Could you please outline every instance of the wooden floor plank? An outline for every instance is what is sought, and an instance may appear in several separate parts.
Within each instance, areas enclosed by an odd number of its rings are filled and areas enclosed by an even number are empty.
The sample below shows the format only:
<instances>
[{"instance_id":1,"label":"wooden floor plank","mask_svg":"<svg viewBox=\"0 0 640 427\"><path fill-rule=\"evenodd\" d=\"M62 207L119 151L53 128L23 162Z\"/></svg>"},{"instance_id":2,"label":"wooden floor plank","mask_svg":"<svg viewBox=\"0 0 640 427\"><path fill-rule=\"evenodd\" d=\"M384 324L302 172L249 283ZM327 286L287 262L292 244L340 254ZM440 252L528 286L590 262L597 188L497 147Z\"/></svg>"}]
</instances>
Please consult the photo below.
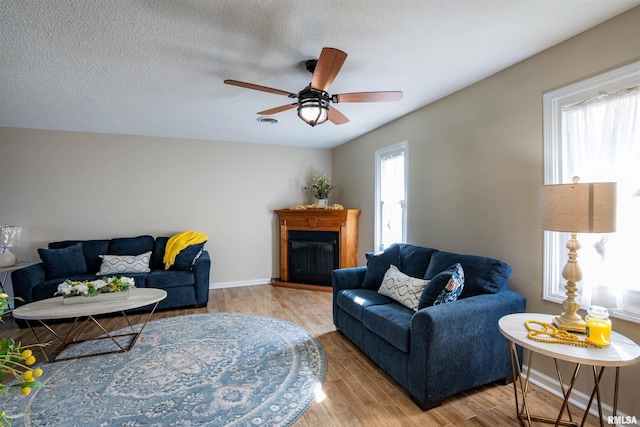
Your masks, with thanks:
<instances>
[{"instance_id":1,"label":"wooden floor plank","mask_svg":"<svg viewBox=\"0 0 640 427\"><path fill-rule=\"evenodd\" d=\"M297 324L314 335L322 345L327 356L328 368L324 389L326 396L324 400L316 402L293 424L297 427L407 426L450 427L480 426L485 427L506 427L520 425L515 413L513 386L492 384L467 391L445 399L442 405L427 411L421 411L409 397L408 393L385 372L379 368L351 342L334 328L332 317L332 293L260 285L211 290L208 306L197 309L168 310L155 313L153 319L184 315L211 312L245 312L274 317ZM529 402L532 413L549 414L557 413L562 400L531 383L529 394ZM0 324L0 336L28 343L34 341L29 329L19 329L13 319L5 318L5 324ZM109 327L115 329L127 326L121 318L105 319ZM594 417L590 416L586 425L592 427L599 425ZM141 322L144 318L143 314L133 316L134 322ZM579 410L572 408L573 415L581 414Z\"/></svg>"}]
</instances>

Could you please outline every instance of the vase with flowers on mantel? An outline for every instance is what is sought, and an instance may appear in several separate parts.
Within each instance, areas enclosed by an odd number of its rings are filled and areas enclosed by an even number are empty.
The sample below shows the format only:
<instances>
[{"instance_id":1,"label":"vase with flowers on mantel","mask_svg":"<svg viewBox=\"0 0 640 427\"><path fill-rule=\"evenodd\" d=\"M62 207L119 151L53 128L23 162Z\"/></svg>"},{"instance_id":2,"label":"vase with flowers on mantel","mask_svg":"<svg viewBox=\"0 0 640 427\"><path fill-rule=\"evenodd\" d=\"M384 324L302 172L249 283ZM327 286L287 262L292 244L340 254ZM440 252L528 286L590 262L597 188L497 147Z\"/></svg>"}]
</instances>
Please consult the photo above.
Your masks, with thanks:
<instances>
[{"instance_id":1,"label":"vase with flowers on mantel","mask_svg":"<svg viewBox=\"0 0 640 427\"><path fill-rule=\"evenodd\" d=\"M331 185L330 178L325 175L322 176L317 176L313 178L311 184L307 187L305 187L305 190L310 190L315 198L315 204L320 208L328 208L328 196L330 192L335 186Z\"/></svg>"}]
</instances>

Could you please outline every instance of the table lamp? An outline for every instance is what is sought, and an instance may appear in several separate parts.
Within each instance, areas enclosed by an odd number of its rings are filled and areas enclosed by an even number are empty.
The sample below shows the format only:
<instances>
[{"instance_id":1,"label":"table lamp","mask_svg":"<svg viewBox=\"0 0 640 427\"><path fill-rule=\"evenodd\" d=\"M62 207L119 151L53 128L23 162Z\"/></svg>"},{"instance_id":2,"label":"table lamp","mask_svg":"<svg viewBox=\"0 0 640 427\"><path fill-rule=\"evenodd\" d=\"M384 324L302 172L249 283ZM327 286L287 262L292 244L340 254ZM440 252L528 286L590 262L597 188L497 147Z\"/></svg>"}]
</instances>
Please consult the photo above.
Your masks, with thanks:
<instances>
[{"instance_id":1,"label":"table lamp","mask_svg":"<svg viewBox=\"0 0 640 427\"><path fill-rule=\"evenodd\" d=\"M568 259L561 276L565 279L566 298L562 304L565 311L553 320L554 325L563 330L585 332L585 322L577 312L580 308L580 303L577 299L578 282L582 280L582 272L577 261L577 252L581 246L577 238L577 233L607 233L615 231L616 217L616 183L607 182L601 183L579 183L579 178L574 176L572 184L544 185L541 192L541 228L550 231L570 232L570 239L566 245L568 251Z\"/></svg>"},{"instance_id":2,"label":"table lamp","mask_svg":"<svg viewBox=\"0 0 640 427\"><path fill-rule=\"evenodd\" d=\"M0 227L0 246L3 250L0 254L0 268L10 267L16 264L16 256L7 248L19 245L22 229L20 227L6 225Z\"/></svg>"}]
</instances>

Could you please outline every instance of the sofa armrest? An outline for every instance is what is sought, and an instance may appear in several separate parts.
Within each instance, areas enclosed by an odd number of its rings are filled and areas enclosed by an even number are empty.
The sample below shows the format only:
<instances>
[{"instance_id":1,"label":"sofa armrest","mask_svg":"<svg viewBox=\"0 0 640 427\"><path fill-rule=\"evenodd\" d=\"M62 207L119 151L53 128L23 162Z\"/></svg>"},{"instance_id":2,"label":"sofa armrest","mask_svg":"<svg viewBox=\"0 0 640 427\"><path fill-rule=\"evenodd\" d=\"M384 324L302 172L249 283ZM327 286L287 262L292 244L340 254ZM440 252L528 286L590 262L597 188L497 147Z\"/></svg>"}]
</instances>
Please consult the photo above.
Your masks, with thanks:
<instances>
[{"instance_id":1,"label":"sofa armrest","mask_svg":"<svg viewBox=\"0 0 640 427\"><path fill-rule=\"evenodd\" d=\"M211 259L209 253L205 250L196 261L193 267L195 286L196 305L205 305L208 303L209 295L210 277Z\"/></svg>"},{"instance_id":2,"label":"sofa armrest","mask_svg":"<svg viewBox=\"0 0 640 427\"><path fill-rule=\"evenodd\" d=\"M361 288L363 283L366 271L366 267L358 267L337 269L332 272L332 284L333 306L333 318L337 319L337 296L339 291L345 289L352 289Z\"/></svg>"},{"instance_id":3,"label":"sofa armrest","mask_svg":"<svg viewBox=\"0 0 640 427\"><path fill-rule=\"evenodd\" d=\"M360 288L364 280L366 271L366 267L356 267L352 268L346 268L334 270L332 273L332 285L334 293L343 289L349 289Z\"/></svg>"},{"instance_id":4,"label":"sofa armrest","mask_svg":"<svg viewBox=\"0 0 640 427\"><path fill-rule=\"evenodd\" d=\"M33 302L32 293L34 288L39 284L45 281L45 272L43 263L38 263L27 267L16 270L11 273L11 277L14 294L15 297L19 297L23 299L23 301L15 300L15 306L18 307Z\"/></svg>"},{"instance_id":5,"label":"sofa armrest","mask_svg":"<svg viewBox=\"0 0 640 427\"><path fill-rule=\"evenodd\" d=\"M433 401L470 388L509 377L511 373L510 351L507 339L499 332L498 320L505 315L525 311L526 299L520 294L510 291L505 291L494 294L485 294L462 299L448 303L425 308L417 312L412 319L411 328L411 355L409 365L410 392L419 400L423 402Z\"/></svg>"}]
</instances>

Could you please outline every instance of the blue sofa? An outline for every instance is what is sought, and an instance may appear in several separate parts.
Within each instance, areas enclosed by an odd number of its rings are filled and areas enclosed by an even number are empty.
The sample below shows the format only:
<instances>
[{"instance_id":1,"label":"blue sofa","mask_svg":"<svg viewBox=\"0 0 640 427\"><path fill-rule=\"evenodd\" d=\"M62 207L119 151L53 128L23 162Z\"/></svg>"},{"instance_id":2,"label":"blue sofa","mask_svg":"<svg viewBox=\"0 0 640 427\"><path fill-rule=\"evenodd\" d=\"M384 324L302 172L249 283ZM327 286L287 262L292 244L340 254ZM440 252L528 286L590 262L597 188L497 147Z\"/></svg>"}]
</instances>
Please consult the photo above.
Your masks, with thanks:
<instances>
[{"instance_id":1,"label":"blue sofa","mask_svg":"<svg viewBox=\"0 0 640 427\"><path fill-rule=\"evenodd\" d=\"M408 391L413 401L424 410L439 406L444 398L469 389L496 381L512 381L509 345L498 329L498 320L504 315L525 311L526 299L521 295L507 289L512 268L502 261L484 257L456 254L408 244L391 245L384 253L367 253L367 266L335 270L332 274L333 298L333 317L336 328ZM426 293L434 277L459 262L464 271L464 287L457 300L436 305L430 305L415 311L378 292L385 273L392 264L409 277L432 279L424 288Z\"/></svg>"},{"instance_id":2,"label":"blue sofa","mask_svg":"<svg viewBox=\"0 0 640 427\"><path fill-rule=\"evenodd\" d=\"M201 307L207 305L209 294L209 282L211 261L208 253L204 248L204 243L187 247L179 253L173 266L166 270L163 261L168 237L154 237L147 235L137 237L117 238L107 240L63 241L49 243L48 249L39 249L41 262L13 272L11 276L15 296L21 297L23 301L15 301L17 307L31 302L53 297L59 284L66 279L77 280L95 280L103 264L102 254L120 256L145 254L151 251L148 261L148 272L131 272L111 274L106 275L126 276L134 278L137 287L161 288L167 292L167 298L160 302L158 309L185 307Z\"/></svg>"}]
</instances>

